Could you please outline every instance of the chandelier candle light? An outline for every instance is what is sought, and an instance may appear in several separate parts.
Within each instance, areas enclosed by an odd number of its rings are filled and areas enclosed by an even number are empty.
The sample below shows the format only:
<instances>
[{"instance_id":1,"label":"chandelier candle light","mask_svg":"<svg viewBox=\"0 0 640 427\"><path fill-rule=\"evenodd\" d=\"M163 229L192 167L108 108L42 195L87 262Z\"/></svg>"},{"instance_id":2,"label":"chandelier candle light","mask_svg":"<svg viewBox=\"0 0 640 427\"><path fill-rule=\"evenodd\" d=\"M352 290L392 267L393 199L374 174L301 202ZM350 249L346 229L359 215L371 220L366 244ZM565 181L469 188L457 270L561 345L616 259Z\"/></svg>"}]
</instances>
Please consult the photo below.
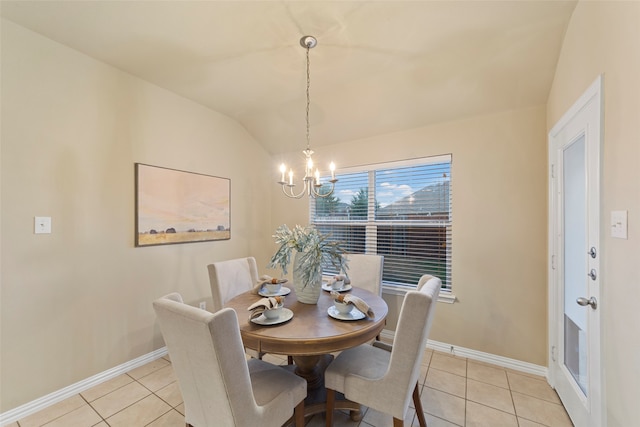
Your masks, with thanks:
<instances>
[{"instance_id":1,"label":"chandelier candle light","mask_svg":"<svg viewBox=\"0 0 640 427\"><path fill-rule=\"evenodd\" d=\"M306 149L302 151L305 156L305 172L302 190L299 194L295 194L294 189L295 185L293 179L293 170L289 168L288 177L288 181L284 181L287 168L284 163L280 165L281 179L278 183L282 186L283 193L288 197L297 199L307 194L311 197L328 197L333 193L335 184L338 180L335 177L335 165L332 161L330 165L331 179L328 181L332 184L328 192L321 192L320 189L323 185L320 181L320 173L316 167L314 174L312 156L314 152L310 148L310 124L309 119L310 97L310 69L309 50L317 45L317 41L315 37L311 36L303 36L300 40L300 45L306 49L306 69L307 73L306 96L306 134L307 144Z\"/></svg>"}]
</instances>

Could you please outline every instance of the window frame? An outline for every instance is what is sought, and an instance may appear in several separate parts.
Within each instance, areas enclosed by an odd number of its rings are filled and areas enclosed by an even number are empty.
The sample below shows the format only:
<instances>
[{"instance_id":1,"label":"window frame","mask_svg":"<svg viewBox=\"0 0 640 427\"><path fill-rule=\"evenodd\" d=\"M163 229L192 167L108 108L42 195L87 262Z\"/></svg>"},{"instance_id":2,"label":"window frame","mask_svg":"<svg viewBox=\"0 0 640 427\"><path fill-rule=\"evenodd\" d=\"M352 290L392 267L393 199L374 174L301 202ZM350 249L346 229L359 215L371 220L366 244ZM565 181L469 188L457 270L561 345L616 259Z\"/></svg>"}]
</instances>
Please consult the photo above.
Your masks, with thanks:
<instances>
[{"instance_id":1,"label":"window frame","mask_svg":"<svg viewBox=\"0 0 640 427\"><path fill-rule=\"evenodd\" d=\"M338 221L337 224L359 224L364 226L366 230L372 229L376 231L365 231L365 253L377 253L377 245L376 236L378 226L392 225L393 221L376 220L375 216L376 188L375 176L377 171L387 169L394 169L448 162L453 169L453 154L440 155L377 163L341 168L335 172L339 180L339 174L350 174L367 172L368 176L368 195L367 220ZM452 291L453 262L451 254L452 248L448 244L447 249L447 258L451 260L448 264L450 275L450 283L440 291L439 302L455 303L456 298ZM390 284L382 282L383 293L393 295L403 295L407 292L416 289L415 285ZM309 223L313 226L320 222L314 219L316 206L314 198L309 198ZM453 234L453 219L451 215L448 223L449 233ZM419 225L418 220L411 225Z\"/></svg>"}]
</instances>

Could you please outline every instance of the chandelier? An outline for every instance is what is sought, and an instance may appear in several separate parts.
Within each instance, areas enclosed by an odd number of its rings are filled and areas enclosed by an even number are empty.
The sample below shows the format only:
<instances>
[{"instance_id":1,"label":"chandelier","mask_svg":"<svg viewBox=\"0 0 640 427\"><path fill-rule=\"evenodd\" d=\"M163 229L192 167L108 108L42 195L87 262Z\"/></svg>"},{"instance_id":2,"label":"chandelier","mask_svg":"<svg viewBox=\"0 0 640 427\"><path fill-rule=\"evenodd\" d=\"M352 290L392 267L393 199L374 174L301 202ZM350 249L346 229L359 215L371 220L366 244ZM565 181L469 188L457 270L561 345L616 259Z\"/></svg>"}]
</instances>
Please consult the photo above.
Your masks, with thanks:
<instances>
[{"instance_id":1,"label":"chandelier","mask_svg":"<svg viewBox=\"0 0 640 427\"><path fill-rule=\"evenodd\" d=\"M320 181L320 174L317 168L313 171L314 164L312 158L313 152L310 147L310 124L309 120L310 98L310 67L309 50L317 45L317 41L315 37L311 36L303 36L300 40L300 45L306 49L306 139L307 142L306 149L302 151L305 156L305 174L302 183L302 189L297 195L294 190L293 169L289 169L287 182L285 178L287 167L284 163L280 165L281 179L278 183L282 186L282 190L285 195L290 198L300 198L306 194L314 198L318 197L322 198L330 196L334 190L335 184L338 180L335 177L335 165L332 161L330 165L331 179L329 180L330 186L328 191L321 191L323 185Z\"/></svg>"}]
</instances>

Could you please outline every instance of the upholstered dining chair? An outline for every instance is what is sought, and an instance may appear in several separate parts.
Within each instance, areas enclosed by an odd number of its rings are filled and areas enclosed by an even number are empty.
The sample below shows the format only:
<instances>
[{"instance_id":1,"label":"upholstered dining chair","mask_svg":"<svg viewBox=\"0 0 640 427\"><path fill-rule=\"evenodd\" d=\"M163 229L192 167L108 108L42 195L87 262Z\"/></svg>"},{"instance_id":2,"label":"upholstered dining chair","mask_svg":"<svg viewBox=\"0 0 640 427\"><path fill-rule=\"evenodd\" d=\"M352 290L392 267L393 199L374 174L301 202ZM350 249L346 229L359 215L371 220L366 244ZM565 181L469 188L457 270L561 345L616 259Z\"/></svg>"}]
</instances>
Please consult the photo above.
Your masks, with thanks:
<instances>
[{"instance_id":1,"label":"upholstered dining chair","mask_svg":"<svg viewBox=\"0 0 640 427\"><path fill-rule=\"evenodd\" d=\"M224 304L229 300L236 296L253 288L259 278L257 266L255 258L251 257L247 257L216 262L208 265L208 269L213 302L213 310L217 311L223 308Z\"/></svg>"},{"instance_id":2,"label":"upholstered dining chair","mask_svg":"<svg viewBox=\"0 0 640 427\"><path fill-rule=\"evenodd\" d=\"M382 294L382 277L384 257L380 255L362 254L348 254L344 256L348 262L348 267L347 274L353 285L363 288L379 296Z\"/></svg>"},{"instance_id":3,"label":"upholstered dining chair","mask_svg":"<svg viewBox=\"0 0 640 427\"><path fill-rule=\"evenodd\" d=\"M281 426L289 420L293 414L296 427L304 426L304 400L307 394L307 385L305 380L281 367L256 359L245 360L237 316L233 309L228 308L212 313L184 304L179 293L172 293L153 302L154 307L185 405L185 419L187 427L241 426Z\"/></svg>"},{"instance_id":4,"label":"upholstered dining chair","mask_svg":"<svg viewBox=\"0 0 640 427\"><path fill-rule=\"evenodd\" d=\"M336 391L343 393L346 399L359 403L392 416L394 427L403 426L409 403L412 396L421 427L427 427L422 408L418 386L418 379L421 363L433 317L435 306L441 287L441 279L425 274L419 281L418 290L406 293L400 312L393 345L386 349L382 343L366 344L343 351L327 368L325 375L325 383L327 390L327 405L326 426L332 426Z\"/></svg>"},{"instance_id":5,"label":"upholstered dining chair","mask_svg":"<svg viewBox=\"0 0 640 427\"><path fill-rule=\"evenodd\" d=\"M208 265L210 284L213 301L213 310L217 311L223 308L224 304L231 299L240 294L250 290L254 287L259 278L256 260L254 257L247 257L215 262ZM245 349L250 356L261 359L264 354L250 349ZM288 365L294 364L291 356L288 356Z\"/></svg>"},{"instance_id":6,"label":"upholstered dining chair","mask_svg":"<svg viewBox=\"0 0 640 427\"><path fill-rule=\"evenodd\" d=\"M216 262L208 265L208 269L213 302L213 310L217 311L223 308L224 304L231 299L240 294L250 290L254 287L259 278L256 260L254 257L247 257ZM261 359L264 354L250 349L245 349L250 356ZM288 364L293 365L293 358L288 355Z\"/></svg>"}]
</instances>

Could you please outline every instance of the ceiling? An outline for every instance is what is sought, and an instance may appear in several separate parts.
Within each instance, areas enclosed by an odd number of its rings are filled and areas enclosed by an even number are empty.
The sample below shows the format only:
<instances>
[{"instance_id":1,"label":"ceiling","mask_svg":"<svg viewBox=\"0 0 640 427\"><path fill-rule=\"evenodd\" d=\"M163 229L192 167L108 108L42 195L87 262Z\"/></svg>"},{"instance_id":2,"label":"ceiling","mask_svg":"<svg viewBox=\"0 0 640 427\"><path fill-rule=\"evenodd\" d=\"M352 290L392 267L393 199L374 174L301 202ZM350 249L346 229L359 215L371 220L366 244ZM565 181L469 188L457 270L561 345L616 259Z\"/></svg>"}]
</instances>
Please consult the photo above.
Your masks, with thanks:
<instances>
[{"instance_id":1,"label":"ceiling","mask_svg":"<svg viewBox=\"0 0 640 427\"><path fill-rule=\"evenodd\" d=\"M546 103L563 37L576 1L321 1L7 1L1 1L1 16L86 54L238 120L272 155L305 148L305 52L298 40L308 33L318 38L318 46L311 50L311 146L327 145L465 117Z\"/></svg>"}]
</instances>

